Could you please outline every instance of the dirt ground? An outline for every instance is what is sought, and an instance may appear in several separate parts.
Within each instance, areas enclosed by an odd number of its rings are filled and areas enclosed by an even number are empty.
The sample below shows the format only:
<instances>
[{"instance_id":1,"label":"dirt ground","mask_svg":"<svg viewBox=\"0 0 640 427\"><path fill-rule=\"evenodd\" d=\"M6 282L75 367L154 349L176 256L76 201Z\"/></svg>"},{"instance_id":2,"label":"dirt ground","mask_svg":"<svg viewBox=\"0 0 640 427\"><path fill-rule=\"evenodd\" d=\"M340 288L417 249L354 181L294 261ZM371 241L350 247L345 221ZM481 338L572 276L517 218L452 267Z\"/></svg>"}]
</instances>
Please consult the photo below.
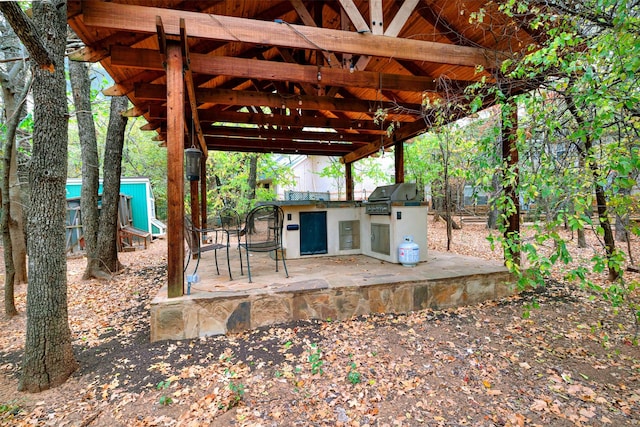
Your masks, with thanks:
<instances>
[{"instance_id":1,"label":"dirt ground","mask_svg":"<svg viewBox=\"0 0 640 427\"><path fill-rule=\"evenodd\" d=\"M79 370L64 385L35 395L16 392L24 342L26 285L17 287L18 317L0 319L0 425L111 426L297 426L538 426L640 426L640 350L637 343L638 331L631 311L626 305L617 310L588 291L559 281L563 270L558 269L545 286L507 299L444 311L428 310L400 315L373 315L340 322L328 320L279 325L237 335L178 341L149 343L149 302L166 278L166 241L158 240L147 250L120 254L127 270L108 281L81 281L85 261L81 258L68 260L69 313ZM454 230L452 251L463 254L500 260L501 252L491 252L483 224L466 224L462 230ZM429 223L429 250L445 250L444 223ZM579 250L569 243L575 262L591 257L599 245L592 235L589 249ZM628 273L625 279L638 281L637 275Z\"/></svg>"}]
</instances>

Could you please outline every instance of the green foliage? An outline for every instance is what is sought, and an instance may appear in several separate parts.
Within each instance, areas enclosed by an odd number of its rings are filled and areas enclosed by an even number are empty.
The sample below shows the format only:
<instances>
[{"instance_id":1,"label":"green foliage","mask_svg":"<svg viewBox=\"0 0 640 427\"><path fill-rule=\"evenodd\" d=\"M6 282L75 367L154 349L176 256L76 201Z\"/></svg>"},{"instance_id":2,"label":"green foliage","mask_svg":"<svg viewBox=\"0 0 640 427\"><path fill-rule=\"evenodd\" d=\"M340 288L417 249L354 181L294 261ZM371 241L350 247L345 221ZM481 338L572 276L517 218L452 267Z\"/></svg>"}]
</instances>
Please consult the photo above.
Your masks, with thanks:
<instances>
[{"instance_id":1,"label":"green foliage","mask_svg":"<svg viewBox=\"0 0 640 427\"><path fill-rule=\"evenodd\" d=\"M360 373L356 370L357 366L355 362L351 362L349 371L347 375L347 380L353 385L358 384L362 382L362 377Z\"/></svg>"},{"instance_id":2,"label":"green foliage","mask_svg":"<svg viewBox=\"0 0 640 427\"><path fill-rule=\"evenodd\" d=\"M311 366L311 370L312 374L324 374L322 367L324 363L322 359L322 352L320 348L314 343L310 345L308 357L308 361Z\"/></svg>"},{"instance_id":3,"label":"green foliage","mask_svg":"<svg viewBox=\"0 0 640 427\"><path fill-rule=\"evenodd\" d=\"M21 409L20 405L13 403L1 403L0 406L0 415L9 414L13 415L17 415L21 410Z\"/></svg>"},{"instance_id":4,"label":"green foliage","mask_svg":"<svg viewBox=\"0 0 640 427\"><path fill-rule=\"evenodd\" d=\"M588 0L581 2L567 2L561 11L552 9L538 10L534 19L528 23L532 29L546 33L540 45L519 60L504 62L502 70L510 78L535 81L536 89L522 95L517 100L521 109L519 128L525 131L518 135L518 147L520 154L518 193L524 206L536 207L527 213L534 223L532 240L520 245L527 269L521 269L518 261L511 256L520 244L520 236L495 236L492 245L501 245L505 249L506 263L517 276L520 287L540 285L557 263L569 265L572 261L565 242L556 231L563 226L575 232L592 230L602 237L604 228L594 215L594 189L597 185L605 191L607 216L624 218L637 211L638 201L631 194L631 189L636 186L640 167L638 152L640 89L637 78L640 67L640 45L637 41L640 31L640 14L631 12L631 3L624 0ZM628 260L624 252L615 248L605 251L603 241L601 250L592 257L590 265L566 268L565 279L577 281L597 293L617 307L627 305L638 313L629 296L635 285L622 279L606 286L597 286L589 281L589 272L600 273L608 270L622 273ZM501 6L502 10L513 16L536 10L538 3L509 1ZM505 213L511 210L508 202L503 195L496 202ZM506 173L502 184L514 184L513 175ZM502 216L499 230L504 232L506 216ZM638 227L630 226L626 231L638 235ZM537 223L542 214L544 222Z\"/></svg>"},{"instance_id":5,"label":"green foliage","mask_svg":"<svg viewBox=\"0 0 640 427\"><path fill-rule=\"evenodd\" d=\"M207 198L209 211L213 212L224 206L233 208L241 214L248 212L254 205L256 200L265 201L274 200L276 196L275 189L278 185L286 185L292 181L291 170L277 162L275 156L271 154L259 154L257 162L257 184L255 200L250 196L249 178L251 157L257 154L226 152L210 152L207 164L208 191Z\"/></svg>"},{"instance_id":6,"label":"green foliage","mask_svg":"<svg viewBox=\"0 0 640 427\"><path fill-rule=\"evenodd\" d=\"M167 406L174 402L173 401L171 397L166 395L162 395L159 399L159 404L166 406Z\"/></svg>"},{"instance_id":7,"label":"green foliage","mask_svg":"<svg viewBox=\"0 0 640 427\"><path fill-rule=\"evenodd\" d=\"M442 105L442 115L436 114L435 123L440 125L415 139L409 144L405 144L405 176L407 180L417 182L419 188L430 187L433 197L445 197L445 174L449 180L450 192L462 194L462 189L468 184L476 188L475 196L480 191L489 191L495 162L495 142L497 137L495 124L496 120L494 115L485 113L480 117L476 117L472 120L465 119L445 125L447 117L451 113ZM484 147L478 141L484 141L486 151L478 148Z\"/></svg>"},{"instance_id":8,"label":"green foliage","mask_svg":"<svg viewBox=\"0 0 640 427\"><path fill-rule=\"evenodd\" d=\"M228 404L226 409L231 409L239 404L243 397L245 392L245 388L244 384L231 381L228 386L228 387L231 392L231 396Z\"/></svg>"},{"instance_id":9,"label":"green foliage","mask_svg":"<svg viewBox=\"0 0 640 427\"><path fill-rule=\"evenodd\" d=\"M173 401L171 397L165 394L162 394L159 399L159 403L164 406L170 405ZM170 387L171 383L170 379L165 381L161 381L157 384L156 388L159 390L166 390Z\"/></svg>"},{"instance_id":10,"label":"green foliage","mask_svg":"<svg viewBox=\"0 0 640 427\"><path fill-rule=\"evenodd\" d=\"M354 186L363 183L367 179L371 180L374 184L386 184L388 180L388 171L385 170L382 163L375 157L368 157L353 164L353 176ZM329 157L330 164L317 174L321 177L334 179L334 185L337 190L338 196L341 197L345 187L345 166L340 162L338 158Z\"/></svg>"}]
</instances>

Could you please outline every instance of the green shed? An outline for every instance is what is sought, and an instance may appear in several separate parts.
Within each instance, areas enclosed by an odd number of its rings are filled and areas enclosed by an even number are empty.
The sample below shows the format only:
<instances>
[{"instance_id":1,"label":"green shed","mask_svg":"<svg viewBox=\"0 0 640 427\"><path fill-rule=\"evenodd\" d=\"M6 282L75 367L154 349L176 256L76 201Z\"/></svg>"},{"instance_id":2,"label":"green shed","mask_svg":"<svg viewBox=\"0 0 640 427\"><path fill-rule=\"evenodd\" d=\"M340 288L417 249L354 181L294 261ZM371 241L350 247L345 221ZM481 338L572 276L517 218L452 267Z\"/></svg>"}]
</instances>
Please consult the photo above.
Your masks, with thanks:
<instances>
[{"instance_id":1,"label":"green shed","mask_svg":"<svg viewBox=\"0 0 640 427\"><path fill-rule=\"evenodd\" d=\"M150 180L146 177L121 177L120 194L126 196L130 203L132 224L131 225L136 228L150 233L156 237L166 234L166 225L157 219L155 215L155 201L152 190ZM68 178L66 185L66 199L80 198L82 182L80 178ZM102 195L102 179L100 181L98 193Z\"/></svg>"}]
</instances>

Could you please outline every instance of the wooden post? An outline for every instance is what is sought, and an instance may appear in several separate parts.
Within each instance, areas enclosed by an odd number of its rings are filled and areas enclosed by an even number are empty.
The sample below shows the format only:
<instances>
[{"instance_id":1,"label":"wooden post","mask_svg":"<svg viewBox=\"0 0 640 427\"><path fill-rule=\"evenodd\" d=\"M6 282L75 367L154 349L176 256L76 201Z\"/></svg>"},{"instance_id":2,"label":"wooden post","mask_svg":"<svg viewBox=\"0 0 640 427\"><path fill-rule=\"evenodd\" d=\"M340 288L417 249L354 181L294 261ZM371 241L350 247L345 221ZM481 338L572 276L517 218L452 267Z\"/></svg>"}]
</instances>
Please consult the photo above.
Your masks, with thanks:
<instances>
[{"instance_id":1,"label":"wooden post","mask_svg":"<svg viewBox=\"0 0 640 427\"><path fill-rule=\"evenodd\" d=\"M395 183L404 183L405 177L404 172L404 145L402 141L396 141L395 144L394 154L395 166ZM396 139L394 134L394 140Z\"/></svg>"},{"instance_id":2,"label":"wooden post","mask_svg":"<svg viewBox=\"0 0 640 427\"><path fill-rule=\"evenodd\" d=\"M169 298L178 297L184 295L184 278L183 274L184 258L184 130L185 123L184 112L185 92L184 88L182 51L179 43L167 42L167 49L167 156L167 203L168 207L167 218L168 231L167 236L168 255L167 259L168 293Z\"/></svg>"},{"instance_id":3,"label":"wooden post","mask_svg":"<svg viewBox=\"0 0 640 427\"><path fill-rule=\"evenodd\" d=\"M515 179L512 183L504 186L505 195L511 200L515 208L512 212L508 213L505 237L509 237L516 245L513 251L509 249L505 248L505 261L510 250L513 261L516 265L520 265L520 210L519 197L517 191L519 184L519 171L518 167L519 155L517 144L517 132L518 124L517 105L511 98L502 106L502 158L504 167L503 178L509 175L514 175Z\"/></svg>"},{"instance_id":4,"label":"wooden post","mask_svg":"<svg viewBox=\"0 0 640 427\"><path fill-rule=\"evenodd\" d=\"M190 202L191 218L193 223L196 228L203 228L204 226L201 227L200 213L199 190L199 181L190 181ZM207 221L203 220L202 224Z\"/></svg>"},{"instance_id":5,"label":"wooden post","mask_svg":"<svg viewBox=\"0 0 640 427\"><path fill-rule=\"evenodd\" d=\"M207 198L207 190L206 167L206 159L204 156L201 160L200 187L200 207L202 222L202 228L207 228L208 226L207 219L208 221ZM215 227L216 225L212 225Z\"/></svg>"},{"instance_id":6,"label":"wooden post","mask_svg":"<svg viewBox=\"0 0 640 427\"><path fill-rule=\"evenodd\" d=\"M354 200L354 193L353 170L353 162L349 162L345 164L345 178L346 196L346 200L350 201Z\"/></svg>"}]
</instances>

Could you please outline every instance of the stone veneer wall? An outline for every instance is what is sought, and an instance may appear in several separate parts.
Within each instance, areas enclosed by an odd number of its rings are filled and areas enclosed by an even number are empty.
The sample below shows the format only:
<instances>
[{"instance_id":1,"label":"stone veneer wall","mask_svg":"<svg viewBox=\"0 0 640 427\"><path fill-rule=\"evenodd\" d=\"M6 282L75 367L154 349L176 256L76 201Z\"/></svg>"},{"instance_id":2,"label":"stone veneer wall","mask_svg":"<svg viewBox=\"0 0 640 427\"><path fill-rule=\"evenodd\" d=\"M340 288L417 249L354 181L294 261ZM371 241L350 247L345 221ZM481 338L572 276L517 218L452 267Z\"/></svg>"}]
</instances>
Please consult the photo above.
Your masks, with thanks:
<instances>
[{"instance_id":1,"label":"stone veneer wall","mask_svg":"<svg viewBox=\"0 0 640 427\"><path fill-rule=\"evenodd\" d=\"M493 273L426 281L331 288L322 280L296 282L277 292L261 291L239 295L235 293L219 293L215 297L201 298L189 296L151 303L151 341L184 339L239 332L264 326L298 320L321 319L344 320L356 316L372 313L404 313L428 308L440 309L473 304L488 300L495 300L515 293L509 284L511 277L508 272Z\"/></svg>"}]
</instances>

